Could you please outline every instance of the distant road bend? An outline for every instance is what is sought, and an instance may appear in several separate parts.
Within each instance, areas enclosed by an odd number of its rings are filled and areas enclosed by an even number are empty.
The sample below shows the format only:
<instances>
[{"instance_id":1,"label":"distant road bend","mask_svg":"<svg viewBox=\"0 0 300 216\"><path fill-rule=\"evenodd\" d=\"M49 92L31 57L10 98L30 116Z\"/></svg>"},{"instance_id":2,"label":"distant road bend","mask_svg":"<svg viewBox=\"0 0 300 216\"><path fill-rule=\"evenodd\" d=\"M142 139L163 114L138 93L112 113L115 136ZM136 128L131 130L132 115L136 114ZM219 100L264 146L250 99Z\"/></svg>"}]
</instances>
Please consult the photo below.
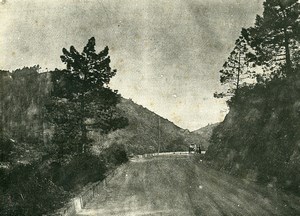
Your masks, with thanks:
<instances>
[{"instance_id":1,"label":"distant road bend","mask_svg":"<svg viewBox=\"0 0 300 216\"><path fill-rule=\"evenodd\" d=\"M160 215L177 216L189 215L193 216L204 215L234 215L232 216L241 215L281 215L300 215L300 198L290 195L288 195L241 180L210 168L201 163L194 161L192 157L188 157L187 154L173 154L168 154L162 154L158 157L136 159L120 167L112 178L107 182L106 186L100 194L91 200L77 215L83 216L94 215L103 215L107 216L112 215L124 216L149 215L153 216Z\"/></svg>"}]
</instances>

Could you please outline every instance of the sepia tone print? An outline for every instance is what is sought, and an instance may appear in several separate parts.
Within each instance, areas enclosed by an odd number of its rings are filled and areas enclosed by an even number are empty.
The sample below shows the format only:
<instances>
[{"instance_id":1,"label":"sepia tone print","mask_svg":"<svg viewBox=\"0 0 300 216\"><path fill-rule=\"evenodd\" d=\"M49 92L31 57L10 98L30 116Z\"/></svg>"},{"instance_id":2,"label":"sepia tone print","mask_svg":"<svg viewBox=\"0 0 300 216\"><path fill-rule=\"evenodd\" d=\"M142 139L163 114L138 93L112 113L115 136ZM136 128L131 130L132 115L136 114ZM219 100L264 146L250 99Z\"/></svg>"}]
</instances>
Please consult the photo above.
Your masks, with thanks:
<instances>
[{"instance_id":1,"label":"sepia tone print","mask_svg":"<svg viewBox=\"0 0 300 216\"><path fill-rule=\"evenodd\" d=\"M300 215L300 2L296 0L158 0L154 1L146 0L2 0L0 4L0 172L0 216L35 216L44 215L79 216L114 215L118 216L141 215L197 216L248 215Z\"/></svg>"}]
</instances>

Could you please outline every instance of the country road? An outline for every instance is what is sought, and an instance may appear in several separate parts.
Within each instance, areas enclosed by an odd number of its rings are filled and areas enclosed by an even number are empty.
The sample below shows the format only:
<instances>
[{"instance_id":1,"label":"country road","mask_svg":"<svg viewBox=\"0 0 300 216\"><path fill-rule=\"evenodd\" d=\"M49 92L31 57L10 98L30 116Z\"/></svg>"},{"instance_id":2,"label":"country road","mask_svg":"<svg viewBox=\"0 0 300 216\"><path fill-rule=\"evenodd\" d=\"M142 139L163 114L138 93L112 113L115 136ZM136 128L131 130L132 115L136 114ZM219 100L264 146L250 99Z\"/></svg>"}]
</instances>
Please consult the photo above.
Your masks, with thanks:
<instances>
[{"instance_id":1,"label":"country road","mask_svg":"<svg viewBox=\"0 0 300 216\"><path fill-rule=\"evenodd\" d=\"M196 162L190 157L186 156L178 156L174 156L151 158L153 159L142 159L126 164L120 168L109 182L101 194L93 199L78 215L84 216L93 215L125 215L168 215L172 216L195 215L269 215L300 215L300 199L291 195L288 195L247 182L209 168L202 163Z\"/></svg>"}]
</instances>

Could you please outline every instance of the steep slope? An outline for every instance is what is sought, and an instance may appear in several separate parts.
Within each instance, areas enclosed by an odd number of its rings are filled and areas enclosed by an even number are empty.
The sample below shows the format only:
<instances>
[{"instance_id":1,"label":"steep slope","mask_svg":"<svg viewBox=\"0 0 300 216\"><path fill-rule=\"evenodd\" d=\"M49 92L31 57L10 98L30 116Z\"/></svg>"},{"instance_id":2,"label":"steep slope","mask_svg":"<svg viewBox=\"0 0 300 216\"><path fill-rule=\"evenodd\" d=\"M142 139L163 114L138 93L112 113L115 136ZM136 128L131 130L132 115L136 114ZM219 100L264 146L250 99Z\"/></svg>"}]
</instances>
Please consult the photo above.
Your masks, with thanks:
<instances>
[{"instance_id":1,"label":"steep slope","mask_svg":"<svg viewBox=\"0 0 300 216\"><path fill-rule=\"evenodd\" d=\"M234 97L230 104L230 111L223 122L214 131L212 138L213 144L208 148L206 158L215 162L216 167L230 171L231 173L250 178L265 184L271 187L277 187L286 189L296 193L300 194L300 96L300 76L295 76L290 79L273 80L266 85L258 85L253 88L244 88L240 90L239 97Z\"/></svg>"},{"instance_id":2,"label":"steep slope","mask_svg":"<svg viewBox=\"0 0 300 216\"><path fill-rule=\"evenodd\" d=\"M47 145L51 139L51 135L54 129L49 125L45 119L45 111L44 106L48 99L51 88L51 72L47 73L38 73L36 68L24 68L13 73L2 71L0 75L1 81L1 105L0 109L1 117L1 129L11 138L15 140L19 143L29 143L24 147L30 149L33 144L35 149L40 148L40 152L47 148ZM118 107L123 114L129 121L129 126L124 129L115 131L106 135L101 135L99 131L95 130L90 132L89 136L95 140L93 149L97 151L101 151L110 145L119 144L124 144L129 154L140 154L161 151L178 151L187 150L188 143L189 131L181 129L172 123L130 100L122 99Z\"/></svg>"},{"instance_id":3,"label":"steep slope","mask_svg":"<svg viewBox=\"0 0 300 216\"><path fill-rule=\"evenodd\" d=\"M35 68L22 68L24 69L18 70L14 73L10 73L6 71L0 71L0 94L0 102L1 100L0 113L1 117L0 126L7 135L20 142L25 142L38 143L42 142L46 131L46 121L44 121L44 105L48 97L51 86L51 80L50 73L39 74Z\"/></svg>"},{"instance_id":4,"label":"steep slope","mask_svg":"<svg viewBox=\"0 0 300 216\"><path fill-rule=\"evenodd\" d=\"M141 106L136 104L131 100L123 98L118 105L118 107L125 117L127 117L129 121L129 125L125 128L120 130L115 131L104 137L103 138L104 142L104 146L116 144L124 144L129 154L139 154L150 153L168 151L186 151L188 145L185 137L189 135L189 132L180 128L168 120L161 117L147 109Z\"/></svg>"}]
</instances>

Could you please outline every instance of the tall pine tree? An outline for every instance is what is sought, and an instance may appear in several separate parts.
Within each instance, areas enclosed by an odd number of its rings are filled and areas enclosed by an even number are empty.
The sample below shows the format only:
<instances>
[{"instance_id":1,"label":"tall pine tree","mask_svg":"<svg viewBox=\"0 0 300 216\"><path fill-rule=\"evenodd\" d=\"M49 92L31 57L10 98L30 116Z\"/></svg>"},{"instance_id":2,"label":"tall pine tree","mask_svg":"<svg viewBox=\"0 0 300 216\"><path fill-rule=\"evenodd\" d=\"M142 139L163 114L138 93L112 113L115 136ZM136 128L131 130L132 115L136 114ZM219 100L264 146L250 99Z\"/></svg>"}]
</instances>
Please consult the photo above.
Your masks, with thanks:
<instances>
[{"instance_id":1,"label":"tall pine tree","mask_svg":"<svg viewBox=\"0 0 300 216\"><path fill-rule=\"evenodd\" d=\"M52 75L52 79L53 87L51 97L51 103L47 106L50 121L55 124L55 131L53 141L58 145L58 152L62 155L71 152L83 153L88 151L91 140L88 137L88 131L96 128L100 130L104 133L121 128L127 125L127 119L123 118L116 110L116 104L119 102L120 98L116 91L112 91L108 86L111 78L116 74L116 70L112 70L110 66L110 58L108 54L108 46L98 53L95 50L95 39L93 36L88 42L80 54L72 45L69 51L64 48L61 57L62 62L66 63L67 69L62 71L58 70L54 71Z\"/></svg>"},{"instance_id":2,"label":"tall pine tree","mask_svg":"<svg viewBox=\"0 0 300 216\"><path fill-rule=\"evenodd\" d=\"M223 65L222 69L220 71L220 80L221 84L227 86L227 91L220 93L215 93L214 96L218 98L220 97L231 96L238 94L239 89L248 82L253 83L252 79L254 78L254 71L251 71L251 66L249 63L250 59L253 58L253 54L250 49L245 38L241 35L236 41L234 47L227 60Z\"/></svg>"},{"instance_id":3,"label":"tall pine tree","mask_svg":"<svg viewBox=\"0 0 300 216\"><path fill-rule=\"evenodd\" d=\"M264 3L264 11L262 16L257 16L256 19L255 26L244 32L244 36L256 53L255 63L263 66L264 70L283 72L283 76L289 75L293 73L294 64L293 57L299 48L300 26L299 20L300 8L298 0L266 0ZM283 70L275 70L277 69L285 69Z\"/></svg>"}]
</instances>

